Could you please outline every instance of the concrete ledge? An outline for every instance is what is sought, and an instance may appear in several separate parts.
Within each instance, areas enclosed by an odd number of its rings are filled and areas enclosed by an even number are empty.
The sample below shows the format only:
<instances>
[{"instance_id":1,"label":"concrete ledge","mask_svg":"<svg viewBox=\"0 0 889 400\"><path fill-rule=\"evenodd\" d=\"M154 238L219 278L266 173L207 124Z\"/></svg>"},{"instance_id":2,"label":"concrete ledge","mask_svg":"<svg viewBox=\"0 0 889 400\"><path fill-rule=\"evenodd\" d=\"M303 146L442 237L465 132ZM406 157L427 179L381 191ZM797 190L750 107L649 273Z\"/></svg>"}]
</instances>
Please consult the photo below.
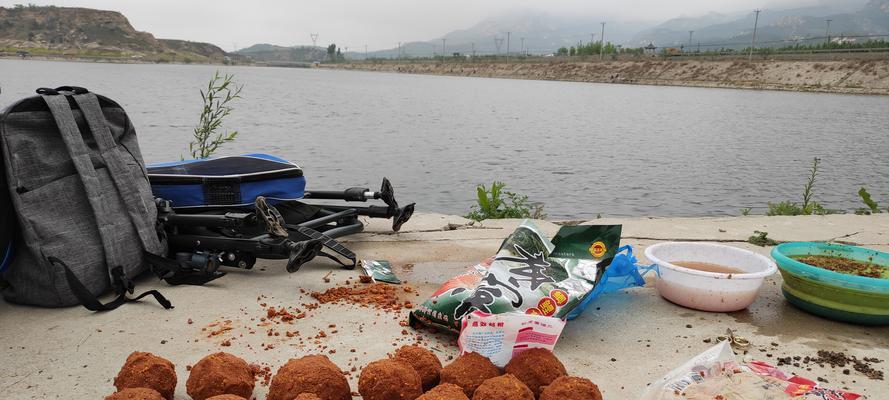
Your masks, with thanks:
<instances>
[{"instance_id":1,"label":"concrete ledge","mask_svg":"<svg viewBox=\"0 0 889 400\"><path fill-rule=\"evenodd\" d=\"M226 351L275 370L290 358L321 351L344 369L357 368L349 377L353 390L357 389L358 368L419 337L445 361L458 352L450 337L406 329L398 323L406 319L406 312L388 313L350 305L322 305L291 325L260 326L266 311L261 304L304 308L302 304L314 301L304 292L321 291L348 280L354 282L359 272L339 270L330 262L318 258L293 275L285 272L281 261L263 261L250 271L235 271L205 287L170 287L147 277L139 282L138 291L155 288L163 292L177 307L167 311L148 301L127 305L113 312L93 314L81 308L49 309L19 306L0 302L0 337L5 338L0 369L0 390L6 398L25 399L64 398L101 398L114 390L111 381L131 350L151 351L175 362L179 376L176 399L185 399L186 366L215 351ZM886 361L875 366L889 373L889 327L864 327L828 321L802 312L787 303L780 293L781 277L769 278L756 302L747 310L725 314L700 312L679 307L660 298L652 285L602 296L584 315L568 324L555 351L572 373L590 378L600 386L608 400L633 399L650 383L711 345L704 342L731 328L753 342L747 357L776 363L776 357L814 355L820 349L840 351L859 357L875 357ZM402 233L391 233L387 221L369 221L367 232L349 238L349 246L362 258L391 260L397 274L420 294L404 296L416 303L425 299L445 280L457 274L467 266L489 256L520 221L508 220L473 222L459 217L421 213L404 226ZM665 240L696 240L719 241L768 255L769 249L745 243L754 230L767 231L774 240L843 240L889 252L889 215L865 216L835 215L803 217L675 218L601 219L585 223L621 223L624 227L623 243L635 246L640 256L646 246ZM791 366L782 368L809 378L823 377L829 387L845 387L876 400L889 397L886 381L873 381L854 371L845 376L840 369L814 367L811 371ZM233 329L209 338L204 327L226 321ZM539 224L549 235L558 230L558 225L540 220ZM254 397L263 399L268 388L258 385ZM284 330L300 331L300 337L287 338ZM326 330L328 337L313 339L319 330ZM267 336L273 327L281 336ZM231 346L220 345L230 339Z\"/></svg>"},{"instance_id":2,"label":"concrete ledge","mask_svg":"<svg viewBox=\"0 0 889 400\"><path fill-rule=\"evenodd\" d=\"M588 221L571 221L576 224L623 224L623 239L689 241L744 242L757 231L768 232L768 237L780 242L799 241L832 241L860 245L889 245L889 213L867 216L841 214L839 215L782 217L751 216L745 217L673 218L605 218ZM348 238L351 242L372 241L418 241L463 240L502 238L512 232L521 221L517 219L474 221L459 217L436 214L420 214L404 225L399 233L394 233L386 221L367 219L367 232ZM536 220L536 224L550 236L558 231L561 223Z\"/></svg>"}]
</instances>

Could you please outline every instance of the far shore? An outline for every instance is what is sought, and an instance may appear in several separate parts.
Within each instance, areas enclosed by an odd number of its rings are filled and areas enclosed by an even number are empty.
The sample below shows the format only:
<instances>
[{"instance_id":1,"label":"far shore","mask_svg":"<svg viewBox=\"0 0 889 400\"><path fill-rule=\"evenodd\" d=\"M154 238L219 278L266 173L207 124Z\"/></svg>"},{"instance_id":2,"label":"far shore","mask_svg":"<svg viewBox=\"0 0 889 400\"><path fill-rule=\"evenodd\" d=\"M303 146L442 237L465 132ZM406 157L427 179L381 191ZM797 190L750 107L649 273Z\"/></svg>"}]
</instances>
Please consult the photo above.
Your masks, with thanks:
<instances>
[{"instance_id":1,"label":"far shore","mask_svg":"<svg viewBox=\"0 0 889 400\"><path fill-rule=\"evenodd\" d=\"M82 58L46 56L30 56L24 60L121 64L217 65L221 67L228 66L304 68L316 67L334 70L349 70L432 75L624 84L765 90L864 95L889 95L889 59L817 60L804 61L796 60L669 60L652 59L609 61L600 62L592 61L504 62L484 62L382 61L331 63L237 63L233 64L175 61L160 63L144 60L116 58ZM23 60L16 56L0 56L0 60Z\"/></svg>"},{"instance_id":2,"label":"far shore","mask_svg":"<svg viewBox=\"0 0 889 400\"><path fill-rule=\"evenodd\" d=\"M322 68L418 74L562 81L653 85L748 89L871 95L889 95L889 60L829 60L807 61L765 60L752 61L740 60L697 60L677 61L651 59L627 61L584 62L567 61L502 63L478 62L375 62L320 64Z\"/></svg>"}]
</instances>

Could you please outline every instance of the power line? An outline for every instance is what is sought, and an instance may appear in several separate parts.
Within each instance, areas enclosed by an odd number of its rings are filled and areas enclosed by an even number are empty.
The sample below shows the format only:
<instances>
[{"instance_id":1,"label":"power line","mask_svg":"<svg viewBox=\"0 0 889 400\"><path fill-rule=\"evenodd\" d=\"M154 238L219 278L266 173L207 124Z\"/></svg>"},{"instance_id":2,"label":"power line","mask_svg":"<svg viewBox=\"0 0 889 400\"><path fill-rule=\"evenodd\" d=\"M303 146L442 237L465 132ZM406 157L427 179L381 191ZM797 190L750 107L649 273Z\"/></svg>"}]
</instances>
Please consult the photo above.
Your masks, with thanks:
<instances>
[{"instance_id":1,"label":"power line","mask_svg":"<svg viewBox=\"0 0 889 400\"><path fill-rule=\"evenodd\" d=\"M507 65L509 62L510 42L510 38L511 32L507 32L507 37L506 60Z\"/></svg>"},{"instance_id":2,"label":"power line","mask_svg":"<svg viewBox=\"0 0 889 400\"><path fill-rule=\"evenodd\" d=\"M783 39L767 41L759 41L759 45L783 43L794 43L824 40L825 36L813 36L809 37L788 39ZM699 47L729 47L734 46L747 45L747 42L726 42L724 43L699 43ZM854 39L857 38L873 38L884 37L889 38L889 35L883 34L872 34L868 35L842 35L846 38ZM656 48L669 48L669 46L659 46Z\"/></svg>"},{"instance_id":3,"label":"power line","mask_svg":"<svg viewBox=\"0 0 889 400\"><path fill-rule=\"evenodd\" d=\"M605 26L606 22L601 22L602 29L601 32L600 40L601 44L600 49L600 62L604 57L604 52L605 44L604 40L605 30Z\"/></svg>"},{"instance_id":4,"label":"power line","mask_svg":"<svg viewBox=\"0 0 889 400\"><path fill-rule=\"evenodd\" d=\"M758 17L761 11L761 10L757 9L753 11L755 12L755 20L753 33L752 38L752 42L750 50L748 57L748 61L752 61L752 57L756 42L756 36L758 21Z\"/></svg>"},{"instance_id":5,"label":"power line","mask_svg":"<svg viewBox=\"0 0 889 400\"><path fill-rule=\"evenodd\" d=\"M756 50L755 46L766 47L775 47L766 45L781 44L799 44L832 38L831 31L827 31L824 37L815 36L763 41L756 41L756 34L758 34L758 12L762 10L753 10L756 14L754 24L754 36L749 44L748 59L751 59L752 52ZM507 49L506 53L507 61L511 53L511 32L507 32L507 38L494 36L496 52L481 51L475 46L475 42L470 43L473 56L482 56L501 55L503 41L507 40ZM742 46L745 42L703 43L694 41L694 30L689 30L689 37L687 46L691 48L696 45L699 53L702 48ZM888 34L870 34L866 35L842 35L844 39L869 38L889 38ZM604 59L605 48L604 35L605 22L601 22L600 59ZM521 50L524 55L529 54L536 50L526 46L525 37L521 37ZM398 42L398 56L402 56L407 52L403 43ZM442 38L442 56L447 55L446 38ZM433 43L432 47L434 56L438 47ZM658 46L654 49L672 48L669 46ZM595 34L590 34L591 40L595 43ZM539 53L545 53L550 49L540 49ZM582 40L576 47L583 48ZM369 56L365 47L365 57Z\"/></svg>"}]
</instances>

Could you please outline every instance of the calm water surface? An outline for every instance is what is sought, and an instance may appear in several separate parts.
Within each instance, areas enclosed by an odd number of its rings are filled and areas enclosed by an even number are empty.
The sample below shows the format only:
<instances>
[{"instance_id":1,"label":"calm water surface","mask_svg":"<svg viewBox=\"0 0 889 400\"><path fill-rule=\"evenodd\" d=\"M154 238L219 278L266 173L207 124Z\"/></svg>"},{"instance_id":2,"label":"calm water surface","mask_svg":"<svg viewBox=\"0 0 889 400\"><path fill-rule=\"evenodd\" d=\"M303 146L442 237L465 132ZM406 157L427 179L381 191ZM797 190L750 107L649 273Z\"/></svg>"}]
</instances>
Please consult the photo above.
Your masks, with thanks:
<instances>
[{"instance_id":1,"label":"calm water surface","mask_svg":"<svg viewBox=\"0 0 889 400\"><path fill-rule=\"evenodd\" d=\"M822 157L822 172L817 183L815 199L830 208L851 210L860 206L856 191L864 184L883 205L889 205L889 97L467 78L303 69L224 67L246 86L226 127L242 135L222 153L267 152L293 160L304 168L311 188L377 187L383 175L394 181L401 202L417 201L419 210L463 214L473 202L475 185L501 179L513 189L545 204L550 218L589 218L597 216L694 216L737 215L744 206L761 213L767 202L799 198L812 157ZM201 108L199 92L217 67L192 65L126 65L0 60L0 103L3 107L43 86L80 85L120 101L134 121L147 162L173 161L185 152Z\"/></svg>"}]
</instances>

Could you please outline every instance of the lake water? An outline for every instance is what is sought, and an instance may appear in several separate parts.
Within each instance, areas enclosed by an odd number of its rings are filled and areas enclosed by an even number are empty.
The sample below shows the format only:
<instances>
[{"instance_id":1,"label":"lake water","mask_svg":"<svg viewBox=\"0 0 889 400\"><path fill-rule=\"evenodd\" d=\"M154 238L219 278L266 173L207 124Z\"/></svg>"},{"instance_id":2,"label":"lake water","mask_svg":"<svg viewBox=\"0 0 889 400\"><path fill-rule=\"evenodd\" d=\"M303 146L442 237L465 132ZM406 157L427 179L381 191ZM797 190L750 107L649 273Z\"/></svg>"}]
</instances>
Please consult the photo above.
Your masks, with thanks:
<instances>
[{"instance_id":1,"label":"lake water","mask_svg":"<svg viewBox=\"0 0 889 400\"><path fill-rule=\"evenodd\" d=\"M377 187L383 175L394 181L400 202L417 201L418 210L462 214L473 204L476 185L502 179L512 189L544 204L550 218L593 218L598 214L605 216L705 216L738 215L745 206L761 214L768 201L799 200L813 156L822 158L822 170L815 188L815 199L830 208L849 210L862 206L855 192L863 185L884 205L889 205L889 97L492 79L301 69L203 66L199 65L130 65L0 60L0 103L3 107L43 86L80 85L117 100L126 108L136 127L147 162L175 160L185 153L201 107L199 92L216 69L233 74L245 87L226 128L240 131L240 138L221 153L269 152L292 160L303 166L311 188Z\"/></svg>"}]
</instances>

